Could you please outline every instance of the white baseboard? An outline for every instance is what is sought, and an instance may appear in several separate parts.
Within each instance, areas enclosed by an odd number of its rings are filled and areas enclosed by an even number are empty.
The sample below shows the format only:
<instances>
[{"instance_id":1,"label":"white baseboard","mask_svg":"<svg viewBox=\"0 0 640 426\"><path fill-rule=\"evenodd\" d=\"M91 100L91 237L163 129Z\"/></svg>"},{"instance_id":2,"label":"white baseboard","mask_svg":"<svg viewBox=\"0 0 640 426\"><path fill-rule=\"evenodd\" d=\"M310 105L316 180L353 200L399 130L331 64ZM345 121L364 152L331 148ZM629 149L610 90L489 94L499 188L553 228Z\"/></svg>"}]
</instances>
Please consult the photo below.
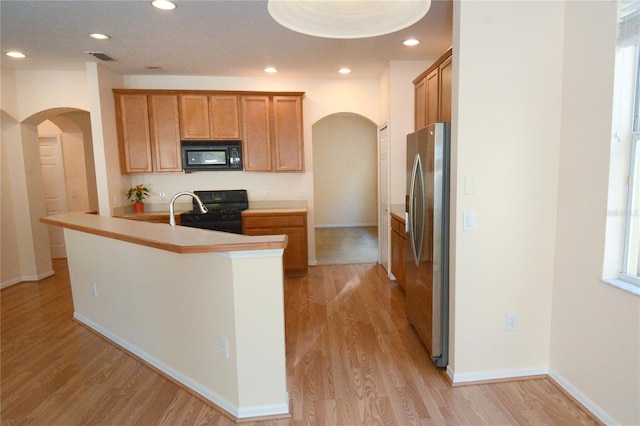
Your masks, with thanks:
<instances>
[{"instance_id":1,"label":"white baseboard","mask_svg":"<svg viewBox=\"0 0 640 426\"><path fill-rule=\"evenodd\" d=\"M23 282L36 282L51 276L55 273L52 269L49 271L45 272L36 276L23 276L12 279L7 281L0 284L0 288L5 288Z\"/></svg>"},{"instance_id":2,"label":"white baseboard","mask_svg":"<svg viewBox=\"0 0 640 426\"><path fill-rule=\"evenodd\" d=\"M112 342L138 357L173 379L187 387L238 419L245 419L253 417L262 417L289 414L289 408L288 404L284 404L275 406L261 406L240 408L228 401L212 390L206 387L168 366L134 345L98 325L82 315L74 311L74 318L81 323L92 329Z\"/></svg>"},{"instance_id":3,"label":"white baseboard","mask_svg":"<svg viewBox=\"0 0 640 426\"><path fill-rule=\"evenodd\" d=\"M546 367L532 368L526 369L482 371L469 373L455 373L451 367L447 365L447 372L454 385L458 384L489 381L530 377L531 376L548 375L549 369Z\"/></svg>"},{"instance_id":4,"label":"white baseboard","mask_svg":"<svg viewBox=\"0 0 640 426\"><path fill-rule=\"evenodd\" d=\"M545 367L527 369L507 370L485 371L469 373L456 374L449 364L446 370L447 374L454 385L459 384L471 384L474 382L484 382L497 380L520 379L535 376L546 375L554 381L566 392L574 398L596 417L607 425L619 425L616 421L596 404L583 394L571 383L552 369Z\"/></svg>"},{"instance_id":5,"label":"white baseboard","mask_svg":"<svg viewBox=\"0 0 640 426\"><path fill-rule=\"evenodd\" d=\"M377 223L341 223L339 224L317 224L316 223L315 228L325 228L344 227L368 227L377 226Z\"/></svg>"},{"instance_id":6,"label":"white baseboard","mask_svg":"<svg viewBox=\"0 0 640 426\"><path fill-rule=\"evenodd\" d=\"M597 418L607 425L616 425L620 424L608 414L600 407L578 390L574 385L552 369L549 369L549 377L552 379L569 394L578 401Z\"/></svg>"}]
</instances>

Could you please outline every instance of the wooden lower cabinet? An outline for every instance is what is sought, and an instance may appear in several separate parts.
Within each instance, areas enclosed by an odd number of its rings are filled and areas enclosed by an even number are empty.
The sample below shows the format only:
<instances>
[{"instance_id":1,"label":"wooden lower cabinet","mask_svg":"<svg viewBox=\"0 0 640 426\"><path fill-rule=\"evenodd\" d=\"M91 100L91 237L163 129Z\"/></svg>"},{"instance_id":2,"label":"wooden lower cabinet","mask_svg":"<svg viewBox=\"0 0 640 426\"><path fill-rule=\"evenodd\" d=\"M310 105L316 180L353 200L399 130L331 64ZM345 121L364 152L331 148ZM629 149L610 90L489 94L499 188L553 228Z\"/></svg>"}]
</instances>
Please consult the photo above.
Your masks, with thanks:
<instances>
[{"instance_id":1,"label":"wooden lower cabinet","mask_svg":"<svg viewBox=\"0 0 640 426\"><path fill-rule=\"evenodd\" d=\"M391 271L394 276L401 287L404 288L406 280L405 261L405 244L406 240L405 233L405 222L392 215L391 216Z\"/></svg>"},{"instance_id":2,"label":"wooden lower cabinet","mask_svg":"<svg viewBox=\"0 0 640 426\"><path fill-rule=\"evenodd\" d=\"M283 255L283 267L285 276L295 276L306 275L308 271L307 217L307 211L271 211L247 210L242 213L243 234L255 236L262 235L287 235L288 239L288 243Z\"/></svg>"}]
</instances>

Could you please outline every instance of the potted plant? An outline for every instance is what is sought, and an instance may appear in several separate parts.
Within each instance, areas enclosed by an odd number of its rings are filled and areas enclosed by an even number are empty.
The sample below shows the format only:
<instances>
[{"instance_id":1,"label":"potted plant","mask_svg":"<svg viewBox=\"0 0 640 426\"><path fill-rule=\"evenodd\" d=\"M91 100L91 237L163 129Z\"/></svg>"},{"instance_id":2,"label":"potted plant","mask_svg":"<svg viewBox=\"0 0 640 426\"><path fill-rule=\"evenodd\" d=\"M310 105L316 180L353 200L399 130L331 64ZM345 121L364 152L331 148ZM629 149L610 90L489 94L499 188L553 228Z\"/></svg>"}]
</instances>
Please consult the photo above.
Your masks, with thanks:
<instances>
[{"instance_id":1,"label":"potted plant","mask_svg":"<svg viewBox=\"0 0 640 426\"><path fill-rule=\"evenodd\" d=\"M143 184L139 184L134 187L130 188L127 192L127 198L134 203L134 208L136 213L140 213L144 212L144 200L149 194L149 190Z\"/></svg>"}]
</instances>

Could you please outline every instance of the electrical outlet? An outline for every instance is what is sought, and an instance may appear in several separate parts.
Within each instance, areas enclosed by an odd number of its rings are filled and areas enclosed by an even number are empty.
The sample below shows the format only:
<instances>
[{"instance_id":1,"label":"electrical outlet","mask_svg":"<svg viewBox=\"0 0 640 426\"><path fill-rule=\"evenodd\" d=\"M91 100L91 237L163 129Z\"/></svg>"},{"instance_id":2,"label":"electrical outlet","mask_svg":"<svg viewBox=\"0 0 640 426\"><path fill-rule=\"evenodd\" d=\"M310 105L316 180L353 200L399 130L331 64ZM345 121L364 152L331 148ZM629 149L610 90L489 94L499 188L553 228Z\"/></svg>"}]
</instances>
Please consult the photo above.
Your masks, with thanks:
<instances>
[{"instance_id":1,"label":"electrical outlet","mask_svg":"<svg viewBox=\"0 0 640 426\"><path fill-rule=\"evenodd\" d=\"M264 198L265 200L269 200L271 198L270 193L270 191L269 190L265 190L264 193Z\"/></svg>"},{"instance_id":2,"label":"electrical outlet","mask_svg":"<svg viewBox=\"0 0 640 426\"><path fill-rule=\"evenodd\" d=\"M95 282L92 282L91 286L91 290L94 297L97 297L97 286Z\"/></svg>"},{"instance_id":3,"label":"electrical outlet","mask_svg":"<svg viewBox=\"0 0 640 426\"><path fill-rule=\"evenodd\" d=\"M227 359L229 358L228 344L228 340L225 336L220 336L219 339L219 354L223 357Z\"/></svg>"},{"instance_id":4,"label":"electrical outlet","mask_svg":"<svg viewBox=\"0 0 640 426\"><path fill-rule=\"evenodd\" d=\"M514 313L508 313L506 316L506 330L509 331L516 331L518 328L518 315Z\"/></svg>"}]
</instances>

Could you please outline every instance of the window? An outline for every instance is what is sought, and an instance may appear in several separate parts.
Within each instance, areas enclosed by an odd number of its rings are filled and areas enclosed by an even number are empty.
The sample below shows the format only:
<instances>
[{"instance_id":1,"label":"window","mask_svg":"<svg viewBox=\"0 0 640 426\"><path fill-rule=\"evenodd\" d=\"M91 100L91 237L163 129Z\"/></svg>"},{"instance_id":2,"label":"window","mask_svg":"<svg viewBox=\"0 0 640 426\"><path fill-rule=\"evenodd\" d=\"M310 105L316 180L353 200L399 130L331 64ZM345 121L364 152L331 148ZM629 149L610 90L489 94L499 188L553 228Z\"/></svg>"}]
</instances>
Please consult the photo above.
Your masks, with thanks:
<instances>
[{"instance_id":1,"label":"window","mask_svg":"<svg viewBox=\"0 0 640 426\"><path fill-rule=\"evenodd\" d=\"M635 91L633 105L633 111L631 136L628 187L627 202L625 213L625 242L622 272L620 278L625 281L640 286L640 149L639 145L640 141L640 57L637 53L640 50L636 46L636 56L637 58L635 70Z\"/></svg>"},{"instance_id":2,"label":"window","mask_svg":"<svg viewBox=\"0 0 640 426\"><path fill-rule=\"evenodd\" d=\"M613 136L611 148L606 240L603 276L603 281L607 283L640 296L640 0L618 0L618 33L616 55L614 91Z\"/></svg>"}]
</instances>

